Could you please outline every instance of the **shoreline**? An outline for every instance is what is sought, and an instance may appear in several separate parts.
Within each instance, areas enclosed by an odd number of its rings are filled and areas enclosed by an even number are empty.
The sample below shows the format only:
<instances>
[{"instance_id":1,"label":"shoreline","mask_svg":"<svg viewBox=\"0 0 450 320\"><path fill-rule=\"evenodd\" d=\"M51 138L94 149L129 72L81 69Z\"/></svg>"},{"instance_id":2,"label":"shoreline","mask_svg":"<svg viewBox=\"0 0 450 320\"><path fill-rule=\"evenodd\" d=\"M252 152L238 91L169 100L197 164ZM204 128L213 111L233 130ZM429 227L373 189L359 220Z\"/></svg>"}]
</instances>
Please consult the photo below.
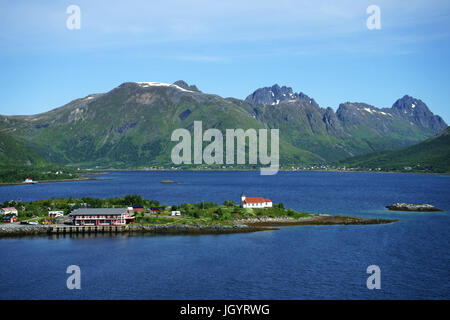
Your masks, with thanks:
<instances>
[{"instance_id":1,"label":"shoreline","mask_svg":"<svg viewBox=\"0 0 450 320\"><path fill-rule=\"evenodd\" d=\"M0 187L5 186L24 185L36 185L42 183L64 182L80 181L97 180L95 177L83 177L81 178L72 179L68 179L48 180L44 180L38 181L34 183L15 182L5 183L0 183Z\"/></svg>"},{"instance_id":2,"label":"shoreline","mask_svg":"<svg viewBox=\"0 0 450 320\"><path fill-rule=\"evenodd\" d=\"M364 225L387 224L396 222L399 220L385 219L348 217L344 216L319 215L315 216L296 219L287 217L275 218L262 217L235 221L233 225L186 225L178 224L152 225L132 224L116 228L100 227L77 227L66 225L34 225L6 224L0 225L0 238L32 236L45 236L57 234L69 235L74 234L96 234L121 233L134 234L138 233L161 234L220 234L243 233L280 230L275 227L284 226L331 225ZM65 229L65 231L60 233L53 231L57 228Z\"/></svg>"},{"instance_id":3,"label":"shoreline","mask_svg":"<svg viewBox=\"0 0 450 320\"><path fill-rule=\"evenodd\" d=\"M177 169L173 170L169 169L145 170L146 169L97 169L101 172L89 173L85 173L82 178L70 179L44 180L38 181L34 183L14 182L0 183L0 187L6 186L29 185L34 185L42 183L69 182L98 180L96 177L88 177L92 175L107 175L113 172L178 172L185 172L189 171L200 172L256 172L260 169L182 169L184 170ZM450 176L450 173L422 172L411 172L389 171L369 171L357 170L351 171L329 170L297 170L279 169L280 172L319 172L342 173L363 173L386 174L412 174L435 175L443 175ZM170 184L185 184L176 182Z\"/></svg>"},{"instance_id":4,"label":"shoreline","mask_svg":"<svg viewBox=\"0 0 450 320\"><path fill-rule=\"evenodd\" d=\"M386 224L397 222L399 221L395 219L367 218L365 218L342 216L338 216L323 214L321 214L316 216L297 219L287 217L281 218L266 218L266 217L241 220L238 222L251 226L265 226L269 227L286 226L327 225L363 225Z\"/></svg>"},{"instance_id":5,"label":"shoreline","mask_svg":"<svg viewBox=\"0 0 450 320\"><path fill-rule=\"evenodd\" d=\"M120 171L127 172L134 172L132 171L141 172L151 172L153 171L158 172L197 171L201 172L205 171L216 172L232 172L236 171L241 172L256 172L261 170L259 169L222 169L218 168L210 169L197 169L199 168L191 169L168 169L170 168L162 169L155 169L151 170L141 169L117 169L111 168L113 169L96 169L104 172L120 172ZM433 172L397 171L379 171L357 170L348 170L344 171L340 170L295 170L283 169L281 168L277 170L280 172L322 172L345 173L364 173L397 174L413 174L450 175L450 172L443 172L441 173L437 172Z\"/></svg>"}]
</instances>

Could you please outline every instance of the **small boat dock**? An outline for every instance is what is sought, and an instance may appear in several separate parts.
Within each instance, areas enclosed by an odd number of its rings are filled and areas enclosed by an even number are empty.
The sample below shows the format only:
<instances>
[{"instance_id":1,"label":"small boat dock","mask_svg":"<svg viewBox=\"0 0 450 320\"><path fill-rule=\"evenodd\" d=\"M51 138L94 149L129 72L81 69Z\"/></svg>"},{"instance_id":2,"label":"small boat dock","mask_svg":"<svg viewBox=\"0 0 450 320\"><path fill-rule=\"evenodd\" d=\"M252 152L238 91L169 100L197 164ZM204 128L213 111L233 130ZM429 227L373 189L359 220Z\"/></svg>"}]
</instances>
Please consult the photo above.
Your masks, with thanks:
<instances>
[{"instance_id":1,"label":"small boat dock","mask_svg":"<svg viewBox=\"0 0 450 320\"><path fill-rule=\"evenodd\" d=\"M123 232L128 230L128 226L113 226L109 225L101 226L68 226L55 225L48 228L48 234L69 234L82 233L80 234L88 233L86 234L95 233L118 233Z\"/></svg>"}]
</instances>

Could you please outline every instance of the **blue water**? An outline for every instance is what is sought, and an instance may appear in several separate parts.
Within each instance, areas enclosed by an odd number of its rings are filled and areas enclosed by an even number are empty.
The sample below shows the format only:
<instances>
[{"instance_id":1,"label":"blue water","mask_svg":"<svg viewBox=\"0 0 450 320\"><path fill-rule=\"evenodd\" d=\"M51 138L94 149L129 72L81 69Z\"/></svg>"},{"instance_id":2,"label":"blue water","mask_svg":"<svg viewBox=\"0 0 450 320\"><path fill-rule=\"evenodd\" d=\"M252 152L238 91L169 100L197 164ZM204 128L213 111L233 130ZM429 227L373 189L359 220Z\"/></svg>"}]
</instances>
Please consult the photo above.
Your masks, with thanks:
<instances>
[{"instance_id":1,"label":"blue water","mask_svg":"<svg viewBox=\"0 0 450 320\"><path fill-rule=\"evenodd\" d=\"M26 201L55 197L114 197L134 193L169 204L187 202L235 200L237 203L243 190L248 196L262 195L296 210L366 217L396 218L401 221L388 225L352 226L307 226L283 227L276 231L222 235L170 235L46 237L0 239L1 272L0 277L0 299L450 299L450 196L450 176L438 175L364 173L281 172L274 176L260 176L258 172L115 172L109 175L97 176L100 180L0 187L0 201L19 199ZM428 213L390 212L383 207L395 202L432 203L446 212ZM66 267L73 264L81 267L81 290L67 290L66 285ZM381 270L381 290L369 290L366 286L366 267L377 264ZM183 182L179 185L165 185L158 182L164 178Z\"/></svg>"}]
</instances>

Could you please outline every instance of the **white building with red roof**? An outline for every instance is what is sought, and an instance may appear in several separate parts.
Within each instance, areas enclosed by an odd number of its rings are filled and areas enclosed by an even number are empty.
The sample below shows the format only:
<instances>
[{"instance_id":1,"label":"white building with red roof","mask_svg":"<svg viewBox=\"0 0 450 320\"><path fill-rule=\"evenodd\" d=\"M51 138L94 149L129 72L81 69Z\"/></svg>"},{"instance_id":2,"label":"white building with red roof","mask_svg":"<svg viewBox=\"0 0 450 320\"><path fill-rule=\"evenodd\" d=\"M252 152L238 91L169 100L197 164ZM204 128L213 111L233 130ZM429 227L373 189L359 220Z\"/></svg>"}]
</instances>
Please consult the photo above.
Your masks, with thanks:
<instances>
[{"instance_id":1,"label":"white building with red roof","mask_svg":"<svg viewBox=\"0 0 450 320\"><path fill-rule=\"evenodd\" d=\"M241 197L242 207L245 208L268 208L272 207L272 200L266 198L260 197L246 197L244 193L242 193Z\"/></svg>"}]
</instances>

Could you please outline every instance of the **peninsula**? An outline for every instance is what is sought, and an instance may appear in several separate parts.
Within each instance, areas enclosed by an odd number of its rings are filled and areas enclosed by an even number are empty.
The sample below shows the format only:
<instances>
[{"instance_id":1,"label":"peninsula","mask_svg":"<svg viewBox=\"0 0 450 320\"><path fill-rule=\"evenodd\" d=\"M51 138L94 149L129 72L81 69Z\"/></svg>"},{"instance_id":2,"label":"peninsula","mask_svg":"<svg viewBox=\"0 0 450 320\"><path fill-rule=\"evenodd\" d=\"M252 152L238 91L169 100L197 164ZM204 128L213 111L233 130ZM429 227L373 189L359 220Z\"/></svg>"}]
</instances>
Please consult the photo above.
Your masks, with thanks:
<instances>
[{"instance_id":1,"label":"peninsula","mask_svg":"<svg viewBox=\"0 0 450 320\"><path fill-rule=\"evenodd\" d=\"M0 227L0 236L42 235L56 233L86 233L117 232L140 233L144 232L153 233L191 233L195 234L218 233L236 233L275 230L279 226L308 225L353 225L384 224L397 221L385 219L372 219L308 213L286 209L282 203L274 204L270 201L270 207L258 206L256 198L244 197L243 205L237 205L232 201L225 201L220 205L214 202L186 203L170 206L160 203L156 200L147 200L138 195L128 195L120 198L97 199L97 198L39 200L30 202L4 202L3 207L13 208L16 219L3 221L16 221L12 223L3 223ZM265 201L270 200L261 198Z\"/></svg>"}]
</instances>

